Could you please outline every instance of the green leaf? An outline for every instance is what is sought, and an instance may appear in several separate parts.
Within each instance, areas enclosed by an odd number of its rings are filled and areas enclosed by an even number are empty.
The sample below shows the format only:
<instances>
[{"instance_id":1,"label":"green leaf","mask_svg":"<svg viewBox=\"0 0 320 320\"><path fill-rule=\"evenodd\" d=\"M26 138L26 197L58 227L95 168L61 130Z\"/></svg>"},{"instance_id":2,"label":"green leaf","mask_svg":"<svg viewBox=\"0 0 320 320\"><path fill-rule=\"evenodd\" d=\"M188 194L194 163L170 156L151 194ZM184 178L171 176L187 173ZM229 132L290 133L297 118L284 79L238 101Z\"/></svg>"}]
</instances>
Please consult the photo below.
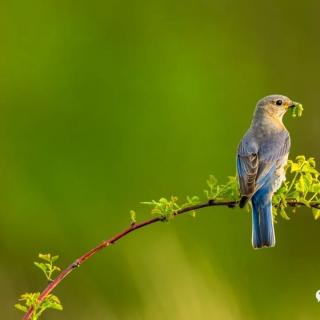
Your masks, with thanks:
<instances>
[{"instance_id":1,"label":"green leaf","mask_svg":"<svg viewBox=\"0 0 320 320\"><path fill-rule=\"evenodd\" d=\"M311 157L307 160L311 166L315 168L316 167L316 163L314 158L312 157Z\"/></svg>"},{"instance_id":2,"label":"green leaf","mask_svg":"<svg viewBox=\"0 0 320 320\"><path fill-rule=\"evenodd\" d=\"M136 212L134 210L130 210L130 216L131 224L136 224Z\"/></svg>"},{"instance_id":3,"label":"green leaf","mask_svg":"<svg viewBox=\"0 0 320 320\"><path fill-rule=\"evenodd\" d=\"M34 262L34 265L38 267L40 269L46 274L47 272L47 267L44 263L40 262Z\"/></svg>"},{"instance_id":4,"label":"green leaf","mask_svg":"<svg viewBox=\"0 0 320 320\"><path fill-rule=\"evenodd\" d=\"M63 306L60 304L55 303L51 303L50 308L53 309L61 311L63 310Z\"/></svg>"},{"instance_id":5,"label":"green leaf","mask_svg":"<svg viewBox=\"0 0 320 320\"><path fill-rule=\"evenodd\" d=\"M320 193L320 182L318 182L313 184L312 183L311 192L317 193Z\"/></svg>"},{"instance_id":6,"label":"green leaf","mask_svg":"<svg viewBox=\"0 0 320 320\"><path fill-rule=\"evenodd\" d=\"M193 196L191 197L187 196L186 198L187 200L187 202L184 206L183 204L183 208L185 205L194 205L199 203L200 202L200 198L197 196Z\"/></svg>"},{"instance_id":7,"label":"green leaf","mask_svg":"<svg viewBox=\"0 0 320 320\"><path fill-rule=\"evenodd\" d=\"M53 309L61 311L63 310L63 308L60 301L57 296L53 295L54 294L49 294L41 304L40 306L41 310L42 308L41 313L45 310L48 309Z\"/></svg>"},{"instance_id":8,"label":"green leaf","mask_svg":"<svg viewBox=\"0 0 320 320\"><path fill-rule=\"evenodd\" d=\"M57 266L53 266L52 268L52 272L57 271L61 271L61 269Z\"/></svg>"},{"instance_id":9,"label":"green leaf","mask_svg":"<svg viewBox=\"0 0 320 320\"><path fill-rule=\"evenodd\" d=\"M300 155L296 156L296 161L300 164L304 163L306 161L306 157L303 155Z\"/></svg>"},{"instance_id":10,"label":"green leaf","mask_svg":"<svg viewBox=\"0 0 320 320\"><path fill-rule=\"evenodd\" d=\"M55 255L57 256L53 256L51 259L52 262L54 262L59 259L59 255Z\"/></svg>"},{"instance_id":11,"label":"green leaf","mask_svg":"<svg viewBox=\"0 0 320 320\"><path fill-rule=\"evenodd\" d=\"M280 213L281 217L285 219L286 220L290 220L290 219L285 210L285 208L281 207L280 209Z\"/></svg>"},{"instance_id":12,"label":"green leaf","mask_svg":"<svg viewBox=\"0 0 320 320\"><path fill-rule=\"evenodd\" d=\"M152 206L155 204L153 201L149 202L151 201L147 202L139 202L142 204Z\"/></svg>"},{"instance_id":13,"label":"green leaf","mask_svg":"<svg viewBox=\"0 0 320 320\"><path fill-rule=\"evenodd\" d=\"M28 309L27 307L22 305L18 303L14 305L15 308L25 313L29 310Z\"/></svg>"},{"instance_id":14,"label":"green leaf","mask_svg":"<svg viewBox=\"0 0 320 320\"><path fill-rule=\"evenodd\" d=\"M312 212L315 220L319 219L320 215L320 209L312 208Z\"/></svg>"},{"instance_id":15,"label":"green leaf","mask_svg":"<svg viewBox=\"0 0 320 320\"><path fill-rule=\"evenodd\" d=\"M196 218L196 216L197 214L195 210L191 211L190 210L189 214L192 218Z\"/></svg>"},{"instance_id":16,"label":"green leaf","mask_svg":"<svg viewBox=\"0 0 320 320\"><path fill-rule=\"evenodd\" d=\"M290 171L291 173L296 172L300 170L300 167L298 163L292 163L290 167Z\"/></svg>"},{"instance_id":17,"label":"green leaf","mask_svg":"<svg viewBox=\"0 0 320 320\"><path fill-rule=\"evenodd\" d=\"M41 253L37 256L41 259L49 262L51 261L51 254L41 254Z\"/></svg>"}]
</instances>

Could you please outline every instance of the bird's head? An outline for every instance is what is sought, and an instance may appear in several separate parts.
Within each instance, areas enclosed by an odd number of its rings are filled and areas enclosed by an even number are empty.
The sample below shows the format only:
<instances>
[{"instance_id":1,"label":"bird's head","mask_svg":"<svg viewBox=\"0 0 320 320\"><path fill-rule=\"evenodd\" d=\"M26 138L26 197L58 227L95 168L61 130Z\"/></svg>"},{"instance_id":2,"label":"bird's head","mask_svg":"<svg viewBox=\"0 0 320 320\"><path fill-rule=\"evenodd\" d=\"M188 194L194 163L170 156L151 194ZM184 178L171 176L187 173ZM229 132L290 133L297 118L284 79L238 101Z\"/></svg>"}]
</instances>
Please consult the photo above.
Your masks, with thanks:
<instances>
[{"instance_id":1,"label":"bird's head","mask_svg":"<svg viewBox=\"0 0 320 320\"><path fill-rule=\"evenodd\" d=\"M293 101L289 98L285 96L281 95L270 95L265 97L258 101L256 109L258 113L262 112L263 114L267 114L271 116L280 120L282 120L283 115L291 108L293 108L299 104L299 103Z\"/></svg>"}]
</instances>

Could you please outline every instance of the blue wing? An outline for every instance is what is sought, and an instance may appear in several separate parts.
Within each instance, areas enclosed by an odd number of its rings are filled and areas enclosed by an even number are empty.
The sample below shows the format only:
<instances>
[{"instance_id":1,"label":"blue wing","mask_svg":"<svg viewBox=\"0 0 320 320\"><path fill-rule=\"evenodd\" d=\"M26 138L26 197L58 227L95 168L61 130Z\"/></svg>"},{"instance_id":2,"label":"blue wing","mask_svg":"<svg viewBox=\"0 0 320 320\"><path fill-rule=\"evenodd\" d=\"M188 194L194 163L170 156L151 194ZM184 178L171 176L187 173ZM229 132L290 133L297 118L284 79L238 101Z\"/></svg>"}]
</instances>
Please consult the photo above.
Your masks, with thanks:
<instances>
[{"instance_id":1,"label":"blue wing","mask_svg":"<svg viewBox=\"0 0 320 320\"><path fill-rule=\"evenodd\" d=\"M290 138L288 132L285 130L279 133L275 139L265 139L265 141L258 143L250 131L245 136L238 147L237 162L237 169L241 195L246 196L250 198L257 190L261 188L275 171L283 158L288 154L290 147Z\"/></svg>"}]
</instances>

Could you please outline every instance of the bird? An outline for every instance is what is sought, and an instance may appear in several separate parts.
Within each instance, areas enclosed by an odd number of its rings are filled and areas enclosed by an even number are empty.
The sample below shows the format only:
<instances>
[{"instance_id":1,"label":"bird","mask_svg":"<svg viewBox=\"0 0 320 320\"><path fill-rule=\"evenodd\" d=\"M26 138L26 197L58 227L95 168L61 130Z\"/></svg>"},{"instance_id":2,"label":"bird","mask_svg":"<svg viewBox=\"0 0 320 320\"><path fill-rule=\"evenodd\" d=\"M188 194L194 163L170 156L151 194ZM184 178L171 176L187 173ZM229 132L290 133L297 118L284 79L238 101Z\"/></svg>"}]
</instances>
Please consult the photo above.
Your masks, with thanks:
<instances>
[{"instance_id":1,"label":"bird","mask_svg":"<svg viewBox=\"0 0 320 320\"><path fill-rule=\"evenodd\" d=\"M273 94L265 97L257 102L250 128L247 131L238 145L236 166L241 198L239 202L239 207L242 208L249 202L251 202L252 212L252 246L256 249L266 247L274 247L276 242L275 237L272 208L272 198L274 193L278 190L285 179L285 166L287 163L291 144L290 135L283 123L283 117L288 110L295 107L298 103L283 95Z\"/></svg>"}]
</instances>

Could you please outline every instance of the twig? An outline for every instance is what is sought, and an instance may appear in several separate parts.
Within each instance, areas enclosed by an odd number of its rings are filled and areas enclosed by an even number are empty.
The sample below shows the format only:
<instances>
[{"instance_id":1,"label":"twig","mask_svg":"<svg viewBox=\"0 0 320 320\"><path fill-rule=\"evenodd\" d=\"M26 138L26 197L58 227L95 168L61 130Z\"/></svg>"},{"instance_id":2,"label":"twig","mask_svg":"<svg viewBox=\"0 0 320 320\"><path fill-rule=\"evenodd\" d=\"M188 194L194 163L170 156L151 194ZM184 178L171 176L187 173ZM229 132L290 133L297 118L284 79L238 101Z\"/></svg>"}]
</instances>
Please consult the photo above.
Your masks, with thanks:
<instances>
[{"instance_id":1,"label":"twig","mask_svg":"<svg viewBox=\"0 0 320 320\"><path fill-rule=\"evenodd\" d=\"M65 269L51 282L48 285L41 293L38 299L38 303L41 303L60 283L65 278L75 269L81 265L87 260L101 250L113 244L130 233L143 227L153 224L164 220L160 217L156 217L151 219L144 221L140 223L133 223L126 229L109 239L104 241L80 257L72 263ZM222 201L208 200L208 201L180 209L174 212L173 215L174 216L180 215L185 213L207 207L216 206L224 206L232 208L238 205L239 201ZM305 203L299 202L295 200L291 200L287 200L287 204L292 207L305 206ZM23 320L30 320L32 316L33 312L33 308L31 306L25 315L24 314ZM310 203L310 207L320 209L320 203L314 202L315 203Z\"/></svg>"}]
</instances>

